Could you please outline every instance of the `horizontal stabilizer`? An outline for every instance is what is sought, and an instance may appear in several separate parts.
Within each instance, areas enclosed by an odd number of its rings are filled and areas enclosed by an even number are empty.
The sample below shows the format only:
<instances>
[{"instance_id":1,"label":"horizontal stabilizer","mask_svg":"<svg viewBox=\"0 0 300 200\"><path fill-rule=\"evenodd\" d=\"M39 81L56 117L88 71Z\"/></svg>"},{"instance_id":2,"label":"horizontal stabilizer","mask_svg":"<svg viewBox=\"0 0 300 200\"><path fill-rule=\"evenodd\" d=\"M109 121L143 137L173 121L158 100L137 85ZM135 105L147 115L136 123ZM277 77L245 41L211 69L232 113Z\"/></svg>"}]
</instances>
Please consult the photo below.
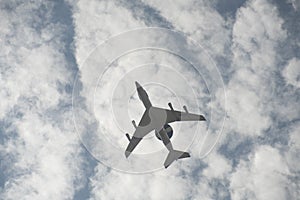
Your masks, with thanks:
<instances>
[{"instance_id":1,"label":"horizontal stabilizer","mask_svg":"<svg viewBox=\"0 0 300 200\"><path fill-rule=\"evenodd\" d=\"M166 159L164 164L165 168L166 168L172 164L175 160L183 158L190 157L190 154L188 152L184 152L175 150L171 150L173 151L170 151Z\"/></svg>"}]
</instances>

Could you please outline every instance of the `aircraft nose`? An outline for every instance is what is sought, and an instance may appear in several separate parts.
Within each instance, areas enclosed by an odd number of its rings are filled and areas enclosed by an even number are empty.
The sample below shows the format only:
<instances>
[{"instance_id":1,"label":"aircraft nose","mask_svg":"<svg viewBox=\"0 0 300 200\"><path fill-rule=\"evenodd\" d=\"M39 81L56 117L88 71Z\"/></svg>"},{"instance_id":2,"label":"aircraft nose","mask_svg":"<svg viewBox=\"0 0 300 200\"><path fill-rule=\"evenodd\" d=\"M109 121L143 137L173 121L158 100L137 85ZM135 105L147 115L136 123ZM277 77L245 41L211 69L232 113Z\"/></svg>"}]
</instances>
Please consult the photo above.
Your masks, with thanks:
<instances>
[{"instance_id":1,"label":"aircraft nose","mask_svg":"<svg viewBox=\"0 0 300 200\"><path fill-rule=\"evenodd\" d=\"M141 86L136 80L135 83L137 88L141 87Z\"/></svg>"}]
</instances>

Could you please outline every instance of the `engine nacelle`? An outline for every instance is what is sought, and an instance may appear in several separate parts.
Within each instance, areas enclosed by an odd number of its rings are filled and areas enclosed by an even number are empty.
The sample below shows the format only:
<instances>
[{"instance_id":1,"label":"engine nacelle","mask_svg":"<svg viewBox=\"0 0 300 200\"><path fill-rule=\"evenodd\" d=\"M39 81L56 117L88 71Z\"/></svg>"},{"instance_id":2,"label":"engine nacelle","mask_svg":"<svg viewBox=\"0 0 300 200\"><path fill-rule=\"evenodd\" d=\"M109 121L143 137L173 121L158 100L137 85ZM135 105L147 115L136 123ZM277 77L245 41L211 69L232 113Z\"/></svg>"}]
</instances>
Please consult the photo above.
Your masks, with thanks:
<instances>
[{"instance_id":1,"label":"engine nacelle","mask_svg":"<svg viewBox=\"0 0 300 200\"><path fill-rule=\"evenodd\" d=\"M166 131L169 138L171 138L173 135L173 131L172 127L168 124L166 124L165 123L164 128ZM158 132L155 132L156 137L160 140L161 140L160 136Z\"/></svg>"}]
</instances>

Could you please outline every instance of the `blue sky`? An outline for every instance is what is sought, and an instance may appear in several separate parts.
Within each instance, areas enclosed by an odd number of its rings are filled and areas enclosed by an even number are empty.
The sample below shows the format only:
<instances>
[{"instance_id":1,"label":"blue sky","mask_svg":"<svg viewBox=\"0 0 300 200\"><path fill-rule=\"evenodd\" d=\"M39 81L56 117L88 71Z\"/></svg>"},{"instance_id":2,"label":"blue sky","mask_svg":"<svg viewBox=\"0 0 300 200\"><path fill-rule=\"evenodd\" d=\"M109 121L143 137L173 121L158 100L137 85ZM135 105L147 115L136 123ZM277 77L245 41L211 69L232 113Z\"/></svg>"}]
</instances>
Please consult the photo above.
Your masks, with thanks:
<instances>
[{"instance_id":1,"label":"blue sky","mask_svg":"<svg viewBox=\"0 0 300 200\"><path fill-rule=\"evenodd\" d=\"M136 0L132 1L76 1L1 1L0 6L1 12L0 49L0 94L2 101L0 108L0 199L217 199L296 199L300 196L299 174L300 156L300 109L299 105L300 91L300 39L299 35L300 5L297 0L275 0L181 1ZM172 125L178 138L172 138L177 148L187 148L189 138L182 134L198 136L188 150L193 154L192 158L176 162L166 170L158 168L160 158L166 155L162 145L150 139L145 142L140 151L151 151L151 147L159 148L159 155L144 160L151 173L131 174L136 170L141 173L143 166L133 158L127 163L120 164L118 156L106 156L119 154L124 159L122 149L126 147L126 139L119 130L134 131L130 123L131 118L138 120L142 108L135 93L125 106L114 101L115 109L121 113L128 113L129 119L119 123L124 128L115 126L109 100L111 87L118 86L121 91L128 91L125 96L130 94L134 85L119 84L111 80L112 76L121 83L128 83L134 77L140 77L143 83L151 82L149 77L154 78L162 85L168 86L171 91L151 89L151 83L148 88L155 103L165 107L168 101L173 101L176 108L184 102L193 112L203 112L208 116L216 116L206 124ZM163 45L204 64L210 70L214 62L225 85L213 84L220 81L200 70L202 77L196 75L190 70L192 66L175 56L154 50L135 52L117 59L104 76L104 82L99 85L95 84L107 63L125 49L138 47L143 42ZM172 35L147 31L141 36L120 33L150 27L157 27L175 30ZM73 119L72 98L73 85L78 73L75 102L81 105L75 112L80 121L76 130ZM178 78L166 78L164 64L172 66L174 70L190 81L188 87ZM191 100L192 92L185 96L183 92L191 88L196 92L197 100ZM187 38L191 38L202 47L197 50ZM222 134L213 150L209 151L218 137L218 132ZM119 42L107 45L115 35ZM96 105L90 95L91 91L95 91ZM116 151L108 150L110 145L118 146ZM212 62L207 61L204 52L211 56ZM135 70L135 67L145 63L149 65ZM164 94L169 100L155 97ZM178 95L179 101L172 95L172 90ZM113 141L108 146L105 137ZM135 157L143 160L143 153ZM216 86L210 91L209 85ZM223 117L226 124L221 124Z\"/></svg>"}]
</instances>

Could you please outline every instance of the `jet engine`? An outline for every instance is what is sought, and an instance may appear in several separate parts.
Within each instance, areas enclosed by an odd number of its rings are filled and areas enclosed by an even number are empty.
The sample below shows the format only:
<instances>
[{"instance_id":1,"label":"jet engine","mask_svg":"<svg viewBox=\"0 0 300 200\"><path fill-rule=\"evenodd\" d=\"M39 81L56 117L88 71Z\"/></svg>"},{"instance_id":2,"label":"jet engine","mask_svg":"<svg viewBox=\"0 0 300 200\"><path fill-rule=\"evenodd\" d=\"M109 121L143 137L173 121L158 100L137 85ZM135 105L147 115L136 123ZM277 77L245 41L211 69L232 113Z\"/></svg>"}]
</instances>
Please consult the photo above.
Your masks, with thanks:
<instances>
[{"instance_id":1,"label":"jet engine","mask_svg":"<svg viewBox=\"0 0 300 200\"><path fill-rule=\"evenodd\" d=\"M171 138L173 135L173 131L172 127L168 124L166 124L165 123L164 128L166 131L169 138ZM156 137L160 140L161 140L160 136L158 132L155 132Z\"/></svg>"}]
</instances>

